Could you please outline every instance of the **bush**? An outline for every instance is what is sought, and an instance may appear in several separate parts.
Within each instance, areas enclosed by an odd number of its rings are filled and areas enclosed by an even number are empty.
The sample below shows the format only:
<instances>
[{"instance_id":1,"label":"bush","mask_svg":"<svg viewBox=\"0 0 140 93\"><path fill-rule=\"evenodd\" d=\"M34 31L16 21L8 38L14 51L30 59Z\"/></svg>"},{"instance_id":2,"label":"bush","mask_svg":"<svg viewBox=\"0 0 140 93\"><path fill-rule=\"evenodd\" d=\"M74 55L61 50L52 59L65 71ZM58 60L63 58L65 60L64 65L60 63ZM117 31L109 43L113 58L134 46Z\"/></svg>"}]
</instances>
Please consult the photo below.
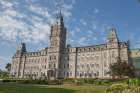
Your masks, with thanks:
<instances>
[{"instance_id":1,"label":"bush","mask_svg":"<svg viewBox=\"0 0 140 93\"><path fill-rule=\"evenodd\" d=\"M63 84L63 81L61 80L49 80L48 83L48 85L59 85Z\"/></svg>"},{"instance_id":2,"label":"bush","mask_svg":"<svg viewBox=\"0 0 140 93\"><path fill-rule=\"evenodd\" d=\"M121 93L125 90L130 88L129 87L127 84L123 83L117 83L119 84L114 84L109 87L106 91L108 92L106 93L111 93L109 92L114 93Z\"/></svg>"},{"instance_id":3,"label":"bush","mask_svg":"<svg viewBox=\"0 0 140 93\"><path fill-rule=\"evenodd\" d=\"M29 80L18 80L15 82L22 84L29 84Z\"/></svg>"},{"instance_id":4,"label":"bush","mask_svg":"<svg viewBox=\"0 0 140 93\"><path fill-rule=\"evenodd\" d=\"M73 78L66 78L68 79L64 79L61 81L67 84L75 83L75 80L77 79Z\"/></svg>"},{"instance_id":5,"label":"bush","mask_svg":"<svg viewBox=\"0 0 140 93\"><path fill-rule=\"evenodd\" d=\"M139 86L140 84L140 79L138 78L134 78L132 79L128 79L127 84L129 84L129 86Z\"/></svg>"},{"instance_id":6,"label":"bush","mask_svg":"<svg viewBox=\"0 0 140 93\"><path fill-rule=\"evenodd\" d=\"M140 93L140 87L136 86L129 86L128 84L124 83L117 83L119 84L115 84L111 85L107 90L106 88L106 93Z\"/></svg>"},{"instance_id":7,"label":"bush","mask_svg":"<svg viewBox=\"0 0 140 93\"><path fill-rule=\"evenodd\" d=\"M114 83L110 80L101 80L101 85L108 85Z\"/></svg>"},{"instance_id":8,"label":"bush","mask_svg":"<svg viewBox=\"0 0 140 93\"><path fill-rule=\"evenodd\" d=\"M17 83L26 84L48 84L48 81L46 80L18 80Z\"/></svg>"},{"instance_id":9,"label":"bush","mask_svg":"<svg viewBox=\"0 0 140 93\"><path fill-rule=\"evenodd\" d=\"M102 79L97 79L91 78L87 78L85 79L77 79L70 81L71 80L68 81L64 80L64 83L68 82L71 83L72 83L72 82L77 84L77 83L81 85L84 84L88 84L101 85L108 85L113 83L114 81L107 79L109 80L104 79L106 80Z\"/></svg>"},{"instance_id":10,"label":"bush","mask_svg":"<svg viewBox=\"0 0 140 93\"><path fill-rule=\"evenodd\" d=\"M10 79L4 79L1 81L5 83L8 82L16 82L16 80Z\"/></svg>"},{"instance_id":11,"label":"bush","mask_svg":"<svg viewBox=\"0 0 140 93\"><path fill-rule=\"evenodd\" d=\"M79 80L75 80L74 83L78 86L83 84L83 82Z\"/></svg>"},{"instance_id":12,"label":"bush","mask_svg":"<svg viewBox=\"0 0 140 93\"><path fill-rule=\"evenodd\" d=\"M93 84L94 84L97 79L89 78L88 79L84 79L84 83Z\"/></svg>"},{"instance_id":13,"label":"bush","mask_svg":"<svg viewBox=\"0 0 140 93\"><path fill-rule=\"evenodd\" d=\"M24 79L20 80L16 79L18 80L14 79L5 79L1 81L4 83L8 82L6 83L12 82L16 82L22 84L43 84L54 85L58 85L63 84L63 81L61 80L35 80L29 79L31 80L26 80Z\"/></svg>"},{"instance_id":14,"label":"bush","mask_svg":"<svg viewBox=\"0 0 140 93\"><path fill-rule=\"evenodd\" d=\"M54 85L58 85L63 84L62 81L58 80L22 80L18 81L18 83L27 84L41 84Z\"/></svg>"},{"instance_id":15,"label":"bush","mask_svg":"<svg viewBox=\"0 0 140 93\"><path fill-rule=\"evenodd\" d=\"M106 85L114 83L112 82L114 81L107 79L109 80L105 79L106 80L102 79L96 79L90 78L92 79L88 78L90 79L84 79L84 83L97 85Z\"/></svg>"},{"instance_id":16,"label":"bush","mask_svg":"<svg viewBox=\"0 0 140 93\"><path fill-rule=\"evenodd\" d=\"M74 82L75 80L75 78L67 78L62 80L65 82L72 82L70 81Z\"/></svg>"}]
</instances>

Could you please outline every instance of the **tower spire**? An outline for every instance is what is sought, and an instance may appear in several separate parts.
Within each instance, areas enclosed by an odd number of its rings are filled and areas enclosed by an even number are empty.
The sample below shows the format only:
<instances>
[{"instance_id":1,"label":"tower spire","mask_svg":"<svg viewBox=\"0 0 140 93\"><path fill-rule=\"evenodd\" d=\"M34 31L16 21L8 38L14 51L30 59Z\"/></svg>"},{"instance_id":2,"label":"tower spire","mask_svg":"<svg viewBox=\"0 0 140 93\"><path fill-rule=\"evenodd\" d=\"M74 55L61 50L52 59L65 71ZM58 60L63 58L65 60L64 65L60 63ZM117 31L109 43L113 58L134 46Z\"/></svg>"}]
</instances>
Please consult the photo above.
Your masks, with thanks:
<instances>
[{"instance_id":1,"label":"tower spire","mask_svg":"<svg viewBox=\"0 0 140 93\"><path fill-rule=\"evenodd\" d=\"M60 10L62 9L58 10L57 17L57 19L63 19L62 10Z\"/></svg>"},{"instance_id":2,"label":"tower spire","mask_svg":"<svg viewBox=\"0 0 140 93\"><path fill-rule=\"evenodd\" d=\"M57 11L57 15L56 13L57 16L56 17L57 21L55 21L59 24L63 24L63 16L62 12L63 6L64 1L62 0L57 0L57 5L56 6L58 10Z\"/></svg>"},{"instance_id":3,"label":"tower spire","mask_svg":"<svg viewBox=\"0 0 140 93\"><path fill-rule=\"evenodd\" d=\"M116 28L113 27L109 29L108 39L110 43L117 43L118 41L117 33L116 32Z\"/></svg>"},{"instance_id":4,"label":"tower spire","mask_svg":"<svg viewBox=\"0 0 140 93\"><path fill-rule=\"evenodd\" d=\"M63 25L64 24L63 20L63 16L61 8L60 11L59 9L57 15L56 19L56 23L59 25Z\"/></svg>"}]
</instances>

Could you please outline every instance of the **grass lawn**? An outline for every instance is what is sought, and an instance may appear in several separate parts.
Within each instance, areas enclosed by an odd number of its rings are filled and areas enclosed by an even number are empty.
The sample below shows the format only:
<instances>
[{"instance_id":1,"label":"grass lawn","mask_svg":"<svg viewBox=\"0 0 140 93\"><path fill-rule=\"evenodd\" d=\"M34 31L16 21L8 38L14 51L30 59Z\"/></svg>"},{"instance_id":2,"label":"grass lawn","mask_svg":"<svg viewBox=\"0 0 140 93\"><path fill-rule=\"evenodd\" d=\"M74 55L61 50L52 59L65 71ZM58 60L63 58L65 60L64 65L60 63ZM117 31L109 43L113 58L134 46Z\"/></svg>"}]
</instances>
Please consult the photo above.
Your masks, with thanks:
<instances>
[{"instance_id":1,"label":"grass lawn","mask_svg":"<svg viewBox=\"0 0 140 93\"><path fill-rule=\"evenodd\" d=\"M0 83L0 93L105 93L102 91L104 91L106 87L105 86L101 86L85 85L80 86L70 85L38 85L22 84L6 83Z\"/></svg>"}]
</instances>

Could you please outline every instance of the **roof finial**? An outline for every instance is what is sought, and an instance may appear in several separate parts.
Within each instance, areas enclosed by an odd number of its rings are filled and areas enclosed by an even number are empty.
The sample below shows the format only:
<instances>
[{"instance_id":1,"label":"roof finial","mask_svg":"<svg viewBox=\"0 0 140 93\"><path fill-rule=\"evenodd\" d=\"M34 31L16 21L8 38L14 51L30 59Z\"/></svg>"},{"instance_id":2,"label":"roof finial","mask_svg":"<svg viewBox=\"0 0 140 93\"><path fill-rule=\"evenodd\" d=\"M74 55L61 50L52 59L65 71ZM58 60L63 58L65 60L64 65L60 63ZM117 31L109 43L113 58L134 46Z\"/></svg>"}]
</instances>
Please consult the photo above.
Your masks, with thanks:
<instances>
[{"instance_id":1,"label":"roof finial","mask_svg":"<svg viewBox=\"0 0 140 93\"><path fill-rule=\"evenodd\" d=\"M63 0L58 0L56 6L58 10L57 11L56 17L57 19L56 18L57 22L55 23L59 24L63 24L63 16L62 12L63 6Z\"/></svg>"},{"instance_id":2,"label":"roof finial","mask_svg":"<svg viewBox=\"0 0 140 93\"><path fill-rule=\"evenodd\" d=\"M61 17L62 17L62 10L64 1L62 0L58 0L56 5L58 10L58 16Z\"/></svg>"},{"instance_id":3,"label":"roof finial","mask_svg":"<svg viewBox=\"0 0 140 93\"><path fill-rule=\"evenodd\" d=\"M62 15L61 11L61 7L59 11L60 15Z\"/></svg>"}]
</instances>

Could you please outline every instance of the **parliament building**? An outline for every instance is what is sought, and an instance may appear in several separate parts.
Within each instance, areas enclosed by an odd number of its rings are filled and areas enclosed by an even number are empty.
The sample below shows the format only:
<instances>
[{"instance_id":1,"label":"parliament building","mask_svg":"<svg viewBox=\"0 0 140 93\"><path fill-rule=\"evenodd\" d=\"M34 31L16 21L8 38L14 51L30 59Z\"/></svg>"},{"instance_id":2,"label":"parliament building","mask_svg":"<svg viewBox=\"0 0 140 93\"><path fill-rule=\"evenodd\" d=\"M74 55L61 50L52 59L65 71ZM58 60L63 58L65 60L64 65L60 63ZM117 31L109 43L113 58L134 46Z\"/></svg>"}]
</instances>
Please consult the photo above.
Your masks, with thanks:
<instances>
[{"instance_id":1,"label":"parliament building","mask_svg":"<svg viewBox=\"0 0 140 93\"><path fill-rule=\"evenodd\" d=\"M12 62L10 74L14 77L17 78L32 78L36 79L43 78L55 79L76 78L109 78L111 77L109 73L110 69L110 64L117 62L117 61L119 57L121 61L129 62L129 43L127 42L120 42L118 38L116 29L115 28L111 28L107 36L106 40L108 41L104 43L105 44L86 46L76 47L67 46L66 43L66 37L67 29L65 26L62 14L59 14L55 23L51 26L51 30L49 38L50 43L48 47L40 50L36 52L28 52L26 49L26 45L25 43L21 43L18 47L16 51L16 52L12 58Z\"/></svg>"}]
</instances>

